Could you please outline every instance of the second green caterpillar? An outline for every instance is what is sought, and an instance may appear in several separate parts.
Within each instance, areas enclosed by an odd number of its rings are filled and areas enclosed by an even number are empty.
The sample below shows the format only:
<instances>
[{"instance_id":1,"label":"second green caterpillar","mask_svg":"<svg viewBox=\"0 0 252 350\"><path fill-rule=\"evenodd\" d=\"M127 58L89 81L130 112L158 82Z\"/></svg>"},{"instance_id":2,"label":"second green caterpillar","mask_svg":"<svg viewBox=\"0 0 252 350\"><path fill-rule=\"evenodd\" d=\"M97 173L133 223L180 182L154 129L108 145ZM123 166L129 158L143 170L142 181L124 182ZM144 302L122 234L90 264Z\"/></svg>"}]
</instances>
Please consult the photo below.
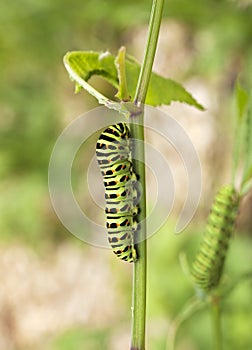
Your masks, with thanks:
<instances>
[{"instance_id":1,"label":"second green caterpillar","mask_svg":"<svg viewBox=\"0 0 252 350\"><path fill-rule=\"evenodd\" d=\"M218 286L222 273L230 239L234 230L235 219L237 215L239 200L239 195L233 186L234 185L225 185L220 190L215 197L208 220L205 234L198 253L193 263L192 270L192 274L196 285L203 290L208 291Z\"/></svg>"}]
</instances>

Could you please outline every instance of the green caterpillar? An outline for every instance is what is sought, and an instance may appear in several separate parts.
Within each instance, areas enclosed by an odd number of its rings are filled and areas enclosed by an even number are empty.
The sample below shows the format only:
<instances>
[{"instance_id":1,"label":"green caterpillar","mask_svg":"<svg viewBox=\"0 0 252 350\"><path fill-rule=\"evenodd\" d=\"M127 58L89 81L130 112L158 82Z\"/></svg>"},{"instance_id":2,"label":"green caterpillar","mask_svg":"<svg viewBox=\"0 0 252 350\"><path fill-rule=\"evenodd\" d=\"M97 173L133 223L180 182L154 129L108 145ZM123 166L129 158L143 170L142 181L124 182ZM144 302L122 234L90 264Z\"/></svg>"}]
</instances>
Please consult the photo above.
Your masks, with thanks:
<instances>
[{"instance_id":1,"label":"green caterpillar","mask_svg":"<svg viewBox=\"0 0 252 350\"><path fill-rule=\"evenodd\" d=\"M202 290L209 291L218 285L221 277L228 248L230 239L233 233L235 220L237 213L239 201L239 196L238 194L232 185L225 185L220 190L215 197L208 220L205 234L198 253L192 267L192 275L197 286Z\"/></svg>"},{"instance_id":2,"label":"green caterpillar","mask_svg":"<svg viewBox=\"0 0 252 350\"><path fill-rule=\"evenodd\" d=\"M134 216L139 212L136 204L138 195L135 186L137 178L133 170L130 158L130 133L129 129L125 123L119 123L109 127L101 133L96 145L96 153L97 159L104 181L106 205L105 211L106 215L106 225L108 232L108 239L114 253L121 259L128 262L134 262L137 258L136 250L134 246L134 237L138 228L138 224Z\"/></svg>"}]
</instances>

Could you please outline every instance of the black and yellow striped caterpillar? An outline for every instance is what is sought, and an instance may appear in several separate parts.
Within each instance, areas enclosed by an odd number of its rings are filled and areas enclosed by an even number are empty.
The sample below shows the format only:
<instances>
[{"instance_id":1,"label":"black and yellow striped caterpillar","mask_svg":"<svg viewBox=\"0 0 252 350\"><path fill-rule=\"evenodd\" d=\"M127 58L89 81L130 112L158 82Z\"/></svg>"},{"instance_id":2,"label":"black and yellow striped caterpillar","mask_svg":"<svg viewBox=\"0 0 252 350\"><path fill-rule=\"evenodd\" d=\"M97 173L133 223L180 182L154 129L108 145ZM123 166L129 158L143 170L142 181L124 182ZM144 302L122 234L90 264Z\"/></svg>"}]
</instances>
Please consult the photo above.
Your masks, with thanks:
<instances>
[{"instance_id":1,"label":"black and yellow striped caterpillar","mask_svg":"<svg viewBox=\"0 0 252 350\"><path fill-rule=\"evenodd\" d=\"M239 201L239 196L233 185L225 185L220 190L215 197L208 220L205 234L198 253L193 263L191 272L196 285L202 290L208 291L218 286L222 273L230 239L233 233L235 220L237 213Z\"/></svg>"},{"instance_id":2,"label":"black and yellow striped caterpillar","mask_svg":"<svg viewBox=\"0 0 252 350\"><path fill-rule=\"evenodd\" d=\"M119 258L128 262L132 262L136 260L137 256L134 244L134 237L138 228L138 224L135 219L135 215L139 212L136 204L137 198L137 192L135 185L137 179L136 175L133 171L132 164L130 157L131 153L130 148L130 132L128 126L124 123L119 123L108 127L102 132L96 144L96 153L97 159L104 181L106 205L105 211L106 215L106 224L108 232L108 239L113 251Z\"/></svg>"}]
</instances>

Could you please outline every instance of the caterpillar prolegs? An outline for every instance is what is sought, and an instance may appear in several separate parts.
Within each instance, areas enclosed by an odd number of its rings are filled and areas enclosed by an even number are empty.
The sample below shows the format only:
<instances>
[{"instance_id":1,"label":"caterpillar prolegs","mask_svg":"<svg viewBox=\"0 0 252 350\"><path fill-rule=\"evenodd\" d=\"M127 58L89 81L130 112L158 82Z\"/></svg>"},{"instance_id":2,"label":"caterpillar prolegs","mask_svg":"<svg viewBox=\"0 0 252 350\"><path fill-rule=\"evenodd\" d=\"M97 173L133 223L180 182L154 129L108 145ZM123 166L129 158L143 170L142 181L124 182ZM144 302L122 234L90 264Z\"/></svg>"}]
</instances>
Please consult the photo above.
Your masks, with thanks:
<instances>
[{"instance_id":1,"label":"caterpillar prolegs","mask_svg":"<svg viewBox=\"0 0 252 350\"><path fill-rule=\"evenodd\" d=\"M132 168L130 145L130 132L128 126L124 123L119 123L108 127L102 132L96 144L96 153L97 159L103 178L105 189L106 209L105 207L106 219L106 223L108 234L108 239L113 251L119 258L128 262L134 262L137 258L137 254L134 245L134 237L138 228L138 224L135 217L138 212L137 204L138 193L135 185L137 177Z\"/></svg>"},{"instance_id":2,"label":"caterpillar prolegs","mask_svg":"<svg viewBox=\"0 0 252 350\"><path fill-rule=\"evenodd\" d=\"M208 219L206 231L198 253L192 267L192 275L197 286L203 290L210 290L218 285L221 277L228 248L230 239L233 233L235 220L237 213L239 201L239 196L238 194L232 185L225 185L220 190L215 197Z\"/></svg>"}]
</instances>

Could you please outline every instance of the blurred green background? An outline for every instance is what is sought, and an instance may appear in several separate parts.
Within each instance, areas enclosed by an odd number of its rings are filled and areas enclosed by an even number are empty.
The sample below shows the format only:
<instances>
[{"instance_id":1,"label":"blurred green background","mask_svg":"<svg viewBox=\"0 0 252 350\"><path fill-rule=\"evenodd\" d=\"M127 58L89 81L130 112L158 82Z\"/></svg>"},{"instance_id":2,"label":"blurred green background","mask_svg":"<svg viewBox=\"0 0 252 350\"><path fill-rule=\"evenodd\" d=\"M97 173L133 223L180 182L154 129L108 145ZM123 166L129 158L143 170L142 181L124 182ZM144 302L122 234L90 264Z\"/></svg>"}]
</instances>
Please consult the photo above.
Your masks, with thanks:
<instances>
[{"instance_id":1,"label":"blurred green background","mask_svg":"<svg viewBox=\"0 0 252 350\"><path fill-rule=\"evenodd\" d=\"M62 225L55 214L51 205L47 185L48 164L55 141L66 125L82 113L96 106L96 101L84 92L74 95L74 87L63 66L62 59L65 53L72 50L109 50L114 53L124 44L129 53L138 55L137 48L144 45L145 37L141 31L148 23L151 1L135 0L122 1L108 0L79 1L55 0L9 2L2 0L0 4L0 167L1 188L0 209L0 230L1 234L0 261L1 288L0 297L0 348L5 350L34 348L46 350L87 349L127 349L130 335L131 267L120 264L108 251L88 246L74 238ZM183 57L181 68L175 67L172 77L182 83L199 77L218 100L213 100L215 117L214 121L221 132L230 136L230 118L234 83L238 75L244 84L251 87L252 57L252 6L250 1L210 0L190 2L183 0L165 2L164 23L172 28L183 28L184 40L181 46L189 47L191 55ZM191 223L185 235L173 236L171 224L167 225L149 241L148 310L147 349L165 349L170 321L193 293L193 289L181 269L178 259L179 252L184 251L190 258L195 251L204 223L205 211ZM242 284L224 303L225 315L224 332L227 349L252 349L252 287L251 282ZM201 311L186 322L179 333L177 349L213 349L209 313ZM227 269L232 277L251 269L251 232L247 229L236 237L227 262ZM169 59L180 52L178 48L173 49L167 38L159 49L159 55L167 51L166 42L170 52L163 59L169 70ZM112 96L114 92L105 82L94 79L94 83L105 94ZM202 207L210 208L211 194ZM83 177L83 167L76 176ZM222 160L211 159L214 165ZM174 42L179 41L174 31ZM135 41L140 32L140 42Z\"/></svg>"}]
</instances>

